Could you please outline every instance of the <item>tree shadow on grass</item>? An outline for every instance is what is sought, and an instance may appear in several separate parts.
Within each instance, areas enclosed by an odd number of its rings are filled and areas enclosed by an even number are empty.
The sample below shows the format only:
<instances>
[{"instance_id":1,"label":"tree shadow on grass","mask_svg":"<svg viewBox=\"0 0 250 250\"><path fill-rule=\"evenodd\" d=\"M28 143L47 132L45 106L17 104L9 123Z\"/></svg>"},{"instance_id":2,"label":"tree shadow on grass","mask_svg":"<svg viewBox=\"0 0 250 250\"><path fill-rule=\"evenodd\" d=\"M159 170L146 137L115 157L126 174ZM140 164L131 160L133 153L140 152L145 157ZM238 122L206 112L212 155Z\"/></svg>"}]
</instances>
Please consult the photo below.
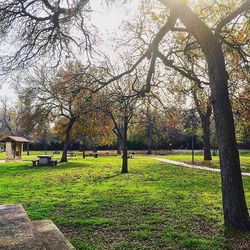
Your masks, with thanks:
<instances>
[{"instance_id":1,"label":"tree shadow on grass","mask_svg":"<svg viewBox=\"0 0 250 250\"><path fill-rule=\"evenodd\" d=\"M50 171L48 172L54 171L58 171L68 169L72 170L75 169L89 168L94 167L90 165L92 164L84 163L69 162L67 163L60 163L56 166L32 166L32 162L30 161L22 161L24 162L14 163L1 163L0 166L0 173L4 174L4 173L8 172L8 175L14 172L16 173L33 172L43 172Z\"/></svg>"},{"instance_id":2,"label":"tree shadow on grass","mask_svg":"<svg viewBox=\"0 0 250 250\"><path fill-rule=\"evenodd\" d=\"M225 237L233 248L238 249L250 249L250 232L243 232L231 230L227 228L224 231L224 233Z\"/></svg>"}]
</instances>

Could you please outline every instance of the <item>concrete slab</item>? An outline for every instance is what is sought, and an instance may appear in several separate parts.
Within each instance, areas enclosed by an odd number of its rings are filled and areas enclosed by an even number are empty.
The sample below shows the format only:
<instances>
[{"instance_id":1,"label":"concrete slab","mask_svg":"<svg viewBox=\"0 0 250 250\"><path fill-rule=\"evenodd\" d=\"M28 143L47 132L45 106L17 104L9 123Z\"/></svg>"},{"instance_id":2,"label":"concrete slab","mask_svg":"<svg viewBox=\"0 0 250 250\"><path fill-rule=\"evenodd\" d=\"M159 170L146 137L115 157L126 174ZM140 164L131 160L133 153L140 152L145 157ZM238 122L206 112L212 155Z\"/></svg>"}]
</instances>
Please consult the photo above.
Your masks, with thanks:
<instances>
[{"instance_id":1,"label":"concrete slab","mask_svg":"<svg viewBox=\"0 0 250 250\"><path fill-rule=\"evenodd\" d=\"M18 204L16 205L0 205L0 249L9 250L45 250L45 249L41 242L37 238L34 233L32 225L22 205Z\"/></svg>"},{"instance_id":2,"label":"concrete slab","mask_svg":"<svg viewBox=\"0 0 250 250\"><path fill-rule=\"evenodd\" d=\"M48 220L43 220L39 221L32 221L32 223L34 227L34 231L36 235L43 244L45 246L46 250L72 250L76 249L72 245L52 221Z\"/></svg>"}]
</instances>

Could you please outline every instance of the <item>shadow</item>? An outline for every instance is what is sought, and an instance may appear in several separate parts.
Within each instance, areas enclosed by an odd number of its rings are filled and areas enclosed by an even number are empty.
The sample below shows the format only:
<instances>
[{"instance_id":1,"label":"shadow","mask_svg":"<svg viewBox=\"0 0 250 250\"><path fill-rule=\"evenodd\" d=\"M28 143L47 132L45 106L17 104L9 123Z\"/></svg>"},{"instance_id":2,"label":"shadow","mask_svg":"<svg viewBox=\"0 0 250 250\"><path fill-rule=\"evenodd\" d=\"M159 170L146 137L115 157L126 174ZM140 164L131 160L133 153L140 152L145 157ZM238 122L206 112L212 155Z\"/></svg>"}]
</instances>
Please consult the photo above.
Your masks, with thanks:
<instances>
[{"instance_id":1,"label":"shadow","mask_svg":"<svg viewBox=\"0 0 250 250\"><path fill-rule=\"evenodd\" d=\"M226 239L230 242L231 246L234 246L238 248L236 249L250 249L250 232L246 231L247 232L241 232L236 230L228 229L230 228L225 228L224 231L224 235Z\"/></svg>"},{"instance_id":2,"label":"shadow","mask_svg":"<svg viewBox=\"0 0 250 250\"><path fill-rule=\"evenodd\" d=\"M114 179L114 178L119 176L122 175L121 172L115 172L115 173L105 176L99 176L93 179L93 182L100 183L104 182L108 180Z\"/></svg>"},{"instance_id":3,"label":"shadow","mask_svg":"<svg viewBox=\"0 0 250 250\"><path fill-rule=\"evenodd\" d=\"M49 172L62 170L69 169L73 170L74 169L90 168L94 166L88 163L82 163L70 162L60 163L59 162L57 166L34 166L32 165L32 161L28 160L25 160L21 162L10 162L0 163L0 171L1 175L5 173L11 174L15 173L16 174L25 173L23 172L31 173L29 172L39 173L49 171Z\"/></svg>"}]
</instances>

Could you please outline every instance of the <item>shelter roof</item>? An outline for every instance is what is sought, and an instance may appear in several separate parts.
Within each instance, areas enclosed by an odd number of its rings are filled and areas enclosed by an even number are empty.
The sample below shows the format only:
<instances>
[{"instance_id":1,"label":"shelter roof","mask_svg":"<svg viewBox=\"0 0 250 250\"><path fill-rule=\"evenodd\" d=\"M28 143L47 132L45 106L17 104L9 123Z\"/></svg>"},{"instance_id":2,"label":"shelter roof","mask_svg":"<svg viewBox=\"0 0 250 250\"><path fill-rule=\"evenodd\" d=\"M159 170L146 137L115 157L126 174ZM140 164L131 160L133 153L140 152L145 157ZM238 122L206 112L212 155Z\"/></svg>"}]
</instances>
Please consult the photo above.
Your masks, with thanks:
<instances>
[{"instance_id":1,"label":"shelter roof","mask_svg":"<svg viewBox=\"0 0 250 250\"><path fill-rule=\"evenodd\" d=\"M25 143L29 143L30 141L23 137L17 136L7 136L9 137L2 138L0 141L1 142L16 142Z\"/></svg>"}]
</instances>

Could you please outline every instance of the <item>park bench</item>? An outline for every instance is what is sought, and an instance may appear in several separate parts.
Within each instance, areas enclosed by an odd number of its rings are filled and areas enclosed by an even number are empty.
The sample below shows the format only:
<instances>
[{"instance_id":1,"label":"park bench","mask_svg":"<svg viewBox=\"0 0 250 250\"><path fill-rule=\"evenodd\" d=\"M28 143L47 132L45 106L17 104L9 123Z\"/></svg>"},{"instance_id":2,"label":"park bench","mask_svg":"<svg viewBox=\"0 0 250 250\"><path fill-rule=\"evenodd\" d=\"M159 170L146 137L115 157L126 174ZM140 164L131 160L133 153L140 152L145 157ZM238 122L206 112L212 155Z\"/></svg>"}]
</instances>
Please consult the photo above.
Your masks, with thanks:
<instances>
[{"instance_id":1,"label":"park bench","mask_svg":"<svg viewBox=\"0 0 250 250\"><path fill-rule=\"evenodd\" d=\"M72 152L70 153L68 153L67 156L72 157L76 157L76 154Z\"/></svg>"},{"instance_id":2,"label":"park bench","mask_svg":"<svg viewBox=\"0 0 250 250\"><path fill-rule=\"evenodd\" d=\"M58 160L51 159L53 160L50 161L50 165L53 166L57 166Z\"/></svg>"},{"instance_id":3,"label":"park bench","mask_svg":"<svg viewBox=\"0 0 250 250\"><path fill-rule=\"evenodd\" d=\"M60 154L60 151L54 151L53 154Z\"/></svg>"},{"instance_id":4,"label":"park bench","mask_svg":"<svg viewBox=\"0 0 250 250\"><path fill-rule=\"evenodd\" d=\"M128 154L127 157L128 159L132 159L133 157L133 155L132 154ZM123 156L122 157L123 159Z\"/></svg>"},{"instance_id":5,"label":"park bench","mask_svg":"<svg viewBox=\"0 0 250 250\"><path fill-rule=\"evenodd\" d=\"M86 157L89 156L93 156L94 158L98 158L99 154L98 156L98 153L90 153L85 155Z\"/></svg>"},{"instance_id":6,"label":"park bench","mask_svg":"<svg viewBox=\"0 0 250 250\"><path fill-rule=\"evenodd\" d=\"M155 155L166 155L166 153L162 152L155 152Z\"/></svg>"},{"instance_id":7,"label":"park bench","mask_svg":"<svg viewBox=\"0 0 250 250\"><path fill-rule=\"evenodd\" d=\"M0 249L9 250L16 250L20 249L27 250L71 250L75 249L72 245L52 221L48 220L35 221L31 221L27 215L22 205L18 204L12 205L0 205Z\"/></svg>"},{"instance_id":8,"label":"park bench","mask_svg":"<svg viewBox=\"0 0 250 250\"><path fill-rule=\"evenodd\" d=\"M39 160L32 160L32 166L38 166L39 162Z\"/></svg>"}]
</instances>

